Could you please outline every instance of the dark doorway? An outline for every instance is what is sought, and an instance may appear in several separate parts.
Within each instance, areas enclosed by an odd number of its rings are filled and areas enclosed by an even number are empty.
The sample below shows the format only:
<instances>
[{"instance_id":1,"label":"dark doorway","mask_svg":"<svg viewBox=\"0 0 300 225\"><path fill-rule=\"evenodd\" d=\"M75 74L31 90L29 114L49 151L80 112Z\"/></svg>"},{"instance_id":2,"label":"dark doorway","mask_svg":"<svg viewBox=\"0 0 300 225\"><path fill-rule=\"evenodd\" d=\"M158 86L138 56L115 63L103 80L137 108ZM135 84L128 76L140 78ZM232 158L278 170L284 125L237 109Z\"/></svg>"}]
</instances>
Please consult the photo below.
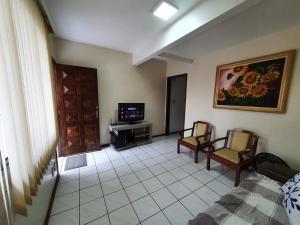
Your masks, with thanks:
<instances>
[{"instance_id":1,"label":"dark doorway","mask_svg":"<svg viewBox=\"0 0 300 225\"><path fill-rule=\"evenodd\" d=\"M184 129L185 119L186 96L187 82L187 74L183 74L179 75L173 76L167 78L167 95L166 118L166 122L165 131L166 135L172 134Z\"/></svg>"},{"instance_id":2,"label":"dark doorway","mask_svg":"<svg viewBox=\"0 0 300 225\"><path fill-rule=\"evenodd\" d=\"M100 148L99 114L98 102L97 69L74 66L58 64L54 63L55 71L56 94L59 125L59 155L62 156L90 151Z\"/></svg>"}]
</instances>

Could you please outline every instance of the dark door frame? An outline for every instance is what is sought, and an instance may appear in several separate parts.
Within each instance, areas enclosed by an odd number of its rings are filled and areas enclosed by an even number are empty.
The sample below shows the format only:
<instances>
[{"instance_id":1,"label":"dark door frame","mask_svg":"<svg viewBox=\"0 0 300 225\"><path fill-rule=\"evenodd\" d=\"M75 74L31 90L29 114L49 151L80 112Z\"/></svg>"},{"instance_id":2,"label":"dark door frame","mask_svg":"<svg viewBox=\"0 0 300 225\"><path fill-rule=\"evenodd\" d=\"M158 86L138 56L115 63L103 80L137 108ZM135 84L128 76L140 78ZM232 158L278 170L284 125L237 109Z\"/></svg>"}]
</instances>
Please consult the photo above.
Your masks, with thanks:
<instances>
[{"instance_id":1,"label":"dark door frame","mask_svg":"<svg viewBox=\"0 0 300 225\"><path fill-rule=\"evenodd\" d=\"M57 152L58 150L57 155L60 155L61 153L61 135L62 137L61 130L61 125L59 111L58 99L57 98L58 87L57 82L58 84L57 75L58 77L57 70L57 64L56 60L52 57L52 64L54 79L55 98L56 113L57 121L58 135Z\"/></svg>"},{"instance_id":2,"label":"dark door frame","mask_svg":"<svg viewBox=\"0 0 300 225\"><path fill-rule=\"evenodd\" d=\"M173 132L171 133L169 132L170 118L170 105L171 83L173 78L184 77L186 77L185 87L187 92L187 78L188 74L186 72L185 74L181 74L168 77L167 80L167 90L166 107L166 113L165 130L165 135L169 135L170 134L175 133L177 132ZM185 121L186 107L185 107L184 112L184 123L185 125ZM185 93L185 106L186 106L186 91Z\"/></svg>"}]
</instances>

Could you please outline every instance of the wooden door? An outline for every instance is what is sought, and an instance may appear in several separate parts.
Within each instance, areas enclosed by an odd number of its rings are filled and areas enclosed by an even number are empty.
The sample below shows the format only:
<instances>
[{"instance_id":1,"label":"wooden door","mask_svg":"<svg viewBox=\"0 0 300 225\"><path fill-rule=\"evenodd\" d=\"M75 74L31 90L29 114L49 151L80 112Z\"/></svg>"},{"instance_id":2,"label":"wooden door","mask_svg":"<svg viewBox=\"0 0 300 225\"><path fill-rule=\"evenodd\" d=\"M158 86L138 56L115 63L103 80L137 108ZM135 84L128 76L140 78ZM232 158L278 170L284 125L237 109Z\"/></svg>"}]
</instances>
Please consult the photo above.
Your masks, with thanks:
<instances>
[{"instance_id":1,"label":"wooden door","mask_svg":"<svg viewBox=\"0 0 300 225\"><path fill-rule=\"evenodd\" d=\"M62 156L94 150L100 148L99 116L98 99L97 76L97 70L92 68L86 68L82 67L58 64L55 64L55 74L56 90L57 106L59 121L59 132L60 136L59 151L59 155Z\"/></svg>"}]
</instances>

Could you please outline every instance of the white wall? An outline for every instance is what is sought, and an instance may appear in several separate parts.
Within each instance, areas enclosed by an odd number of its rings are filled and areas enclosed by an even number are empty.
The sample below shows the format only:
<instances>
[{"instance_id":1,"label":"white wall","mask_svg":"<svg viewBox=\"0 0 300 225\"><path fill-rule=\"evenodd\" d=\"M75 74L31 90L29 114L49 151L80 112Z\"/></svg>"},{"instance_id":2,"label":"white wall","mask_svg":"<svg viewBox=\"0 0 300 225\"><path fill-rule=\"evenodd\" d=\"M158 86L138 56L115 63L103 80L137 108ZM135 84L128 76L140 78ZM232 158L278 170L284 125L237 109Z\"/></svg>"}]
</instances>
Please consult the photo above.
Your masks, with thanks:
<instances>
[{"instance_id":1,"label":"white wall","mask_svg":"<svg viewBox=\"0 0 300 225\"><path fill-rule=\"evenodd\" d=\"M55 38L53 43L55 51L55 58L58 63L97 68L98 74L98 84L100 115L100 138L101 144L109 143L110 139L107 127L111 121L114 121L117 115L117 104L120 102L145 102L145 120L149 121L153 123L153 135L164 133L165 117L165 97L166 63L159 60L151 60L143 64L138 67L132 66L132 57L130 54L103 48L69 41L61 39Z\"/></svg>"},{"instance_id":2,"label":"white wall","mask_svg":"<svg viewBox=\"0 0 300 225\"><path fill-rule=\"evenodd\" d=\"M167 76L183 73L188 73L188 78L185 127L190 127L193 121L200 119L210 121L216 128L215 136L220 137L225 135L227 129L237 127L251 130L256 132L260 137L258 153L261 151L273 153L281 157L289 163L294 168L300 169L300 142L298 139L300 135L300 57L296 55L288 98L286 113L282 114L267 113L218 109L212 107L213 103L214 89L216 70L216 66L241 60L292 49L296 49L298 54L300 47L300 26L295 28L270 35L257 39L245 42L226 49L219 50L198 58L191 64L178 63L175 61L168 62L167 71Z\"/></svg>"}]
</instances>

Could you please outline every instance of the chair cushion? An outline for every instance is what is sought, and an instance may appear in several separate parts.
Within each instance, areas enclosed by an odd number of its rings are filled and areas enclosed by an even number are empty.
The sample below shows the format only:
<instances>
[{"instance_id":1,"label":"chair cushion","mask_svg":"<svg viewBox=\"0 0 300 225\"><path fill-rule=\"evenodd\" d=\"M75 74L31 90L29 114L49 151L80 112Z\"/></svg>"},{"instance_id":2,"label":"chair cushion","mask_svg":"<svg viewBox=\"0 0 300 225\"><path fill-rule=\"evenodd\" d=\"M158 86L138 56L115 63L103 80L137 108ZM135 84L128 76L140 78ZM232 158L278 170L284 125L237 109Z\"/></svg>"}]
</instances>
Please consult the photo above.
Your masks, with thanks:
<instances>
[{"instance_id":1,"label":"chair cushion","mask_svg":"<svg viewBox=\"0 0 300 225\"><path fill-rule=\"evenodd\" d=\"M212 153L227 160L232 162L236 164L239 164L240 162L239 156L238 155L238 151L232 150L233 149L224 148L219 150L218 150ZM243 157L244 160L250 159L250 157L244 154Z\"/></svg>"},{"instance_id":2,"label":"chair cushion","mask_svg":"<svg viewBox=\"0 0 300 225\"><path fill-rule=\"evenodd\" d=\"M246 149L247 147L250 135L246 133L235 131L232 132L232 137L231 142L230 149L238 151L242 151Z\"/></svg>"},{"instance_id":3,"label":"chair cushion","mask_svg":"<svg viewBox=\"0 0 300 225\"><path fill-rule=\"evenodd\" d=\"M207 124L201 123L197 123L196 126L196 136L198 136L205 135L207 132L208 127ZM199 139L202 141L205 141L205 137Z\"/></svg>"},{"instance_id":4,"label":"chair cushion","mask_svg":"<svg viewBox=\"0 0 300 225\"><path fill-rule=\"evenodd\" d=\"M182 141L186 142L195 146L197 146L197 142L195 137L191 136L193 137L187 137L182 139ZM207 142L207 141L200 139L200 144L203 144Z\"/></svg>"}]
</instances>

